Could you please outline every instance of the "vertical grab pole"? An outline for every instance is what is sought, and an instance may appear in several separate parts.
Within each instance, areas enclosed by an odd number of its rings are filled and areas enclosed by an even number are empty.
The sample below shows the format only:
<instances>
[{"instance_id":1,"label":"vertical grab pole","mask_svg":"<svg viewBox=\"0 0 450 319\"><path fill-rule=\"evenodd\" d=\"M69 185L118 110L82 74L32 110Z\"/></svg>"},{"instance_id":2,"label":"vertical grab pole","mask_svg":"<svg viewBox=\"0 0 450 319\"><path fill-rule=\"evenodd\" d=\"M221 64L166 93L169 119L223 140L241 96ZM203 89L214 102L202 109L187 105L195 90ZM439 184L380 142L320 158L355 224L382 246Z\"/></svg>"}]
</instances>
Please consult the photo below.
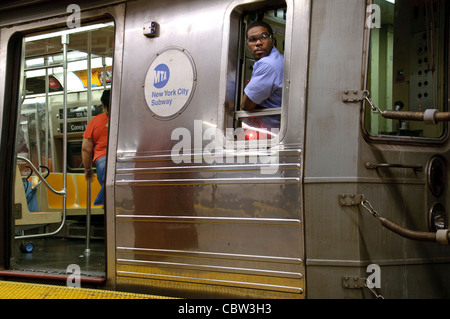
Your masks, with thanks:
<instances>
[{"instance_id":1,"label":"vertical grab pole","mask_svg":"<svg viewBox=\"0 0 450 319\"><path fill-rule=\"evenodd\" d=\"M92 70L91 61L92 39L92 33L88 31L87 52L88 50L87 63L87 118L88 122L90 121L92 112L91 106L92 102L91 96L92 92ZM86 243L85 256L90 256L90 237L91 215L91 181L87 181L87 194L86 217Z\"/></svg>"},{"instance_id":2,"label":"vertical grab pole","mask_svg":"<svg viewBox=\"0 0 450 319\"><path fill-rule=\"evenodd\" d=\"M61 229L65 222L66 217L67 197L67 127L68 123L67 119L68 111L68 64L67 60L69 39L69 34L62 34L61 40L63 47L63 81L64 85L63 96L64 111L63 132L63 193L64 191L63 200L63 213L62 220L63 218Z\"/></svg>"},{"instance_id":3,"label":"vertical grab pole","mask_svg":"<svg viewBox=\"0 0 450 319\"><path fill-rule=\"evenodd\" d=\"M91 214L91 181L87 181L87 203L86 208L87 206L86 217L86 243L85 256L89 256L90 254L90 234Z\"/></svg>"},{"instance_id":4,"label":"vertical grab pole","mask_svg":"<svg viewBox=\"0 0 450 319\"><path fill-rule=\"evenodd\" d=\"M44 59L46 68L45 71L45 125L45 141L44 150L45 160L44 165L49 168L49 146L48 148L49 140L49 110L50 112L49 103L49 74L47 66L49 65L49 59L50 58L46 57Z\"/></svg>"}]
</instances>

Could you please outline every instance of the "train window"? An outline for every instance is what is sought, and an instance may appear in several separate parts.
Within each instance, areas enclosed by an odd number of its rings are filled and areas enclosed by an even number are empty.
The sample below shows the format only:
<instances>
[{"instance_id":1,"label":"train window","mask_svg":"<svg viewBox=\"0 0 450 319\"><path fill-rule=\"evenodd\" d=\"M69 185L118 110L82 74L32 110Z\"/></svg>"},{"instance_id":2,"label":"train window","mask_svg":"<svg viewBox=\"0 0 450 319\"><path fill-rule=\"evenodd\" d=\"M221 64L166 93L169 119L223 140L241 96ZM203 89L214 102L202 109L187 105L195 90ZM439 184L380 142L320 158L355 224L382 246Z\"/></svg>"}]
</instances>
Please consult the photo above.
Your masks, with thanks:
<instances>
[{"instance_id":1,"label":"train window","mask_svg":"<svg viewBox=\"0 0 450 319\"><path fill-rule=\"evenodd\" d=\"M277 137L280 130L285 112L283 108L283 91L285 35L288 8L285 1L278 1L278 6L271 1L271 7L259 7L259 8L240 6L231 13L229 58L227 88L227 100L225 113L225 128L233 128L235 141L261 139L268 140Z\"/></svg>"},{"instance_id":2,"label":"train window","mask_svg":"<svg viewBox=\"0 0 450 319\"><path fill-rule=\"evenodd\" d=\"M439 141L447 136L447 123L439 122L431 124L423 121L424 114L437 111L445 113L448 108L448 50L446 46L449 34L447 2L443 0L420 0L414 1L374 0L372 6L367 10L370 16L366 22L370 27L370 44L368 65L367 88L369 96L373 103L371 108L366 102L364 121L365 132L373 139L395 138L400 141L404 140L413 141Z\"/></svg>"}]
</instances>

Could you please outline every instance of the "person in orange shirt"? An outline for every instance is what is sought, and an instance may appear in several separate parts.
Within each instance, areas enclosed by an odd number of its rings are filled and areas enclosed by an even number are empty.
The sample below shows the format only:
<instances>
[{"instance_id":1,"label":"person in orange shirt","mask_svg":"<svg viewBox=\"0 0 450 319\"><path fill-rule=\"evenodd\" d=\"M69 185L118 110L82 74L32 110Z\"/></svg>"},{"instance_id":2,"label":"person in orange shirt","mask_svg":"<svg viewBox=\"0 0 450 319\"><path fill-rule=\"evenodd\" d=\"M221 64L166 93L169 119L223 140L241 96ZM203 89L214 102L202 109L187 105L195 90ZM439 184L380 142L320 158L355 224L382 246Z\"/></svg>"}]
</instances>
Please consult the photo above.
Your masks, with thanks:
<instances>
[{"instance_id":1,"label":"person in orange shirt","mask_svg":"<svg viewBox=\"0 0 450 319\"><path fill-rule=\"evenodd\" d=\"M101 101L103 105L103 112L94 117L88 124L83 136L82 149L82 155L83 165L85 172L85 177L87 181L92 181L93 172L92 169L92 165L95 165L97 172L97 177L100 184L101 188L95 200L94 205L104 205L104 189L106 166L107 139L108 137L108 123L109 119L108 115L110 102L110 90L106 90L102 93Z\"/></svg>"}]
</instances>

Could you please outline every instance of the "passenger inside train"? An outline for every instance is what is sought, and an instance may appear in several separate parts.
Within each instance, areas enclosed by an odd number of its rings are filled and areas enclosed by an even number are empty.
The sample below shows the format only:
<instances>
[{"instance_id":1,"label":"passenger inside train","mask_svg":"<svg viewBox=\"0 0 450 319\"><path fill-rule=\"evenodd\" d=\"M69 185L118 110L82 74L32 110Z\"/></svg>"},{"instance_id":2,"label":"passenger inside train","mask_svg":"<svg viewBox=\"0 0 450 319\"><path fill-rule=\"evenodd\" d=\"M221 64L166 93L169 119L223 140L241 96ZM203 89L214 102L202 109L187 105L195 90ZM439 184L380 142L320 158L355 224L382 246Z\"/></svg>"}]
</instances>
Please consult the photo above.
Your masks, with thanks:
<instances>
[{"instance_id":1,"label":"passenger inside train","mask_svg":"<svg viewBox=\"0 0 450 319\"><path fill-rule=\"evenodd\" d=\"M95 200L94 205L104 205L104 186L106 167L106 158L108 134L108 125L109 119L108 115L110 103L110 90L105 90L102 95L101 100L103 108L103 113L96 115L88 124L86 130L83 135L82 150L82 157L86 180L90 183L93 179L93 172L92 165L94 164L96 168L98 181L99 181L101 188Z\"/></svg>"}]
</instances>

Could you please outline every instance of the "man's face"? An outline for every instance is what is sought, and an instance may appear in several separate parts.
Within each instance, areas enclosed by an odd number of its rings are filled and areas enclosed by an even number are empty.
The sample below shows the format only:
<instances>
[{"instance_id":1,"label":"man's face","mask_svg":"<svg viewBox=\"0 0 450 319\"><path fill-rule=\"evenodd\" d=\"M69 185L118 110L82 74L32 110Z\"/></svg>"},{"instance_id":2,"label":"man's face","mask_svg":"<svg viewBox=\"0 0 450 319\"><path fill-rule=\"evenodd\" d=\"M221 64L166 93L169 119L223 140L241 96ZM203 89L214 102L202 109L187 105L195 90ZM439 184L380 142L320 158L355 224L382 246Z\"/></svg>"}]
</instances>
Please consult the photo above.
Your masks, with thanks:
<instances>
[{"instance_id":1,"label":"man's face","mask_svg":"<svg viewBox=\"0 0 450 319\"><path fill-rule=\"evenodd\" d=\"M273 47L273 40L270 36L268 31L266 27L261 26L257 26L248 30L247 35L247 42L249 49L255 60L258 60L269 55ZM265 34L268 37L264 37Z\"/></svg>"}]
</instances>

